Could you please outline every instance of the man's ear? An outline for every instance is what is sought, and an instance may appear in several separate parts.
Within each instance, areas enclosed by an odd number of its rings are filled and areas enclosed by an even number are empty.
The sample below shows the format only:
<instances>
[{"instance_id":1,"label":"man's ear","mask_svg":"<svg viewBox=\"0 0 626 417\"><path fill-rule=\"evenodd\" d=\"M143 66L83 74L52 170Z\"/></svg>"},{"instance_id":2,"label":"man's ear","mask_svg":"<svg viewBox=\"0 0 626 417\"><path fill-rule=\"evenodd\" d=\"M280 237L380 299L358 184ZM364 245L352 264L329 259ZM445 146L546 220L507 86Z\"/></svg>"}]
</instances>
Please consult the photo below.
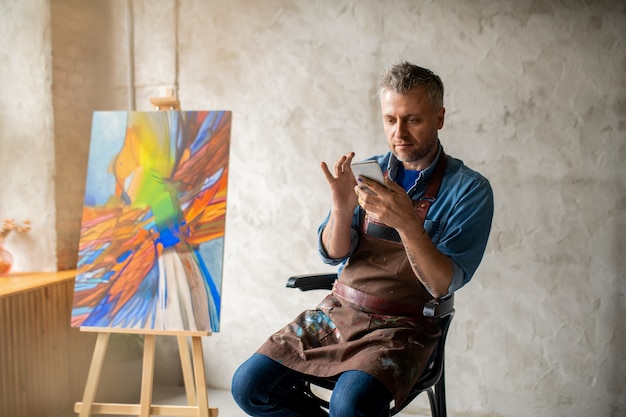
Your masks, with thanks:
<instances>
[{"instance_id":1,"label":"man's ear","mask_svg":"<svg viewBox=\"0 0 626 417\"><path fill-rule=\"evenodd\" d=\"M439 111L438 115L437 116L437 129L439 130L443 128L445 117L445 107L442 106Z\"/></svg>"}]
</instances>

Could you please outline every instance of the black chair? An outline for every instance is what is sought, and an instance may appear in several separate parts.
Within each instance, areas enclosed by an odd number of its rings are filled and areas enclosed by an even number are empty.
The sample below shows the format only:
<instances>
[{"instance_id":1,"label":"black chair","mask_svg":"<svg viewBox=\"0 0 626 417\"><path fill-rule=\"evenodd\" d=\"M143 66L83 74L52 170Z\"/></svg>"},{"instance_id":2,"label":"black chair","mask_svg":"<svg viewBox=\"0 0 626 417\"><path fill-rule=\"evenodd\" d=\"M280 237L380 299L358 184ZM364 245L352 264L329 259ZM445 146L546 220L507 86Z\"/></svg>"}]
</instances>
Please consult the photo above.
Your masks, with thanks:
<instances>
[{"instance_id":1,"label":"black chair","mask_svg":"<svg viewBox=\"0 0 626 417\"><path fill-rule=\"evenodd\" d=\"M454 294L443 299L434 299L427 303L423 310L423 315L428 317L439 318L440 320L442 334L436 345L423 373L407 397L402 404L393 404L390 408L390 416L396 415L420 394L425 391L428 395L432 417L447 417L445 391L444 364L444 355L445 343L450 324L455 313L454 304ZM317 290L331 290L334 282L337 278L337 274L300 275L291 277L285 285L289 288L297 288L302 291ZM307 382L301 388L303 393L314 400L327 410L330 403L313 392L311 385L315 385L328 390L332 390L336 381L331 378L319 378L312 382Z\"/></svg>"}]
</instances>

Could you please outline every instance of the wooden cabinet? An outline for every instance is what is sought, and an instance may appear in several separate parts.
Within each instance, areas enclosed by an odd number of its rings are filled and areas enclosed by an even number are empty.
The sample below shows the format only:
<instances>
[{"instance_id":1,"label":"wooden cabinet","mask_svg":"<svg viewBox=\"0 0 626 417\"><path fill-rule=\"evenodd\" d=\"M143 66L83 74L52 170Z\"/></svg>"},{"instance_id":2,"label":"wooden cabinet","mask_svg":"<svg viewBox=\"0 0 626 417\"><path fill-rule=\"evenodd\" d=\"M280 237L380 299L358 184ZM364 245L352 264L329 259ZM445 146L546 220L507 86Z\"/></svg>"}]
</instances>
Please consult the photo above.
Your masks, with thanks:
<instances>
[{"instance_id":1,"label":"wooden cabinet","mask_svg":"<svg viewBox=\"0 0 626 417\"><path fill-rule=\"evenodd\" d=\"M0 277L0 417L43 417L72 415L74 403L82 397L96 336L70 326L75 271L64 272L20 274Z\"/></svg>"}]
</instances>

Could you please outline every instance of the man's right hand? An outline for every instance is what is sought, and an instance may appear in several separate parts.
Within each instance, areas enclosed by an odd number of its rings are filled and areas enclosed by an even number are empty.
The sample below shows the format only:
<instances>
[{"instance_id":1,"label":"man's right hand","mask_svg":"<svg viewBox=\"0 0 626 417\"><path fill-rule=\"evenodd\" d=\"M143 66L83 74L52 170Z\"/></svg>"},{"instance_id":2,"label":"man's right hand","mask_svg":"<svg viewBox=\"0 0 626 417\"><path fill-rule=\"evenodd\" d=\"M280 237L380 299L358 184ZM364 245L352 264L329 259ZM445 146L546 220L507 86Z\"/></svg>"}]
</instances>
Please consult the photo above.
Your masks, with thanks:
<instances>
[{"instance_id":1,"label":"man's right hand","mask_svg":"<svg viewBox=\"0 0 626 417\"><path fill-rule=\"evenodd\" d=\"M322 233L322 244L328 256L332 258L338 259L347 255L351 246L351 235L350 231L353 214L357 204L357 196L354 191L356 184L351 167L351 162L354 156L354 152L351 152L339 158L335 164L333 176L325 162L320 165L330 187L333 205L328 222Z\"/></svg>"},{"instance_id":2,"label":"man's right hand","mask_svg":"<svg viewBox=\"0 0 626 417\"><path fill-rule=\"evenodd\" d=\"M334 168L334 176L331 172L328 166L325 162L321 162L321 168L330 187L333 206L333 210L345 211L350 213L350 218L357 204L357 197L354 191L356 183L351 168L351 162L355 155L353 151L340 157L336 162Z\"/></svg>"}]
</instances>

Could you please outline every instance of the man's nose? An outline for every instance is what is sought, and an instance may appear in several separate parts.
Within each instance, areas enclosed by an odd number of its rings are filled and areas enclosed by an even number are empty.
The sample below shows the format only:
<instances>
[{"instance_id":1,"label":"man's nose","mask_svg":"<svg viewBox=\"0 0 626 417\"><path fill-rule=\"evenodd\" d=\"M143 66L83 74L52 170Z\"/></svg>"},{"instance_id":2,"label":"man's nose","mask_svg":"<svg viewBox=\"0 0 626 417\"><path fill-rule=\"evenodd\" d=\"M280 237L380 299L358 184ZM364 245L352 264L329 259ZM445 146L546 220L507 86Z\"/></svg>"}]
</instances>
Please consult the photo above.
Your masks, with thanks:
<instances>
[{"instance_id":1,"label":"man's nose","mask_svg":"<svg viewBox=\"0 0 626 417\"><path fill-rule=\"evenodd\" d=\"M405 137L407 134L407 126L405 122L399 121L398 121L396 125L396 129L395 134L396 137L401 138Z\"/></svg>"}]
</instances>

